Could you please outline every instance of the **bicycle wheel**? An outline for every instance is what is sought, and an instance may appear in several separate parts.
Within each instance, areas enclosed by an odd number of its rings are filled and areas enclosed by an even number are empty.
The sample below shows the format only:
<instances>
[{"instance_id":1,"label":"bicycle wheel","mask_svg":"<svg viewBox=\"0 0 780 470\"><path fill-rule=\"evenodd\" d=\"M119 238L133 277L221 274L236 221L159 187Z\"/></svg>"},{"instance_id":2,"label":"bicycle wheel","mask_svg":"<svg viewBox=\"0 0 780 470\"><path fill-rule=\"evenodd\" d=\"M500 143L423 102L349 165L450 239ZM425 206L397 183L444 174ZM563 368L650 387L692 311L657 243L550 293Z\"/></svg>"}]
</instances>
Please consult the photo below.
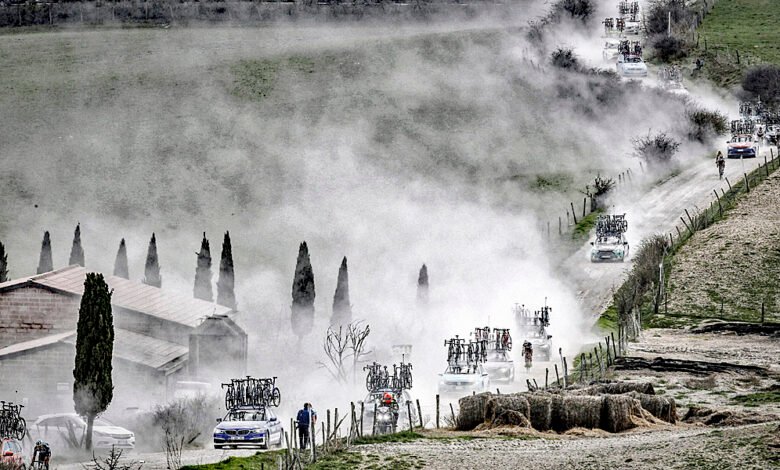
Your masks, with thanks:
<instances>
[{"instance_id":1,"label":"bicycle wheel","mask_svg":"<svg viewBox=\"0 0 780 470\"><path fill-rule=\"evenodd\" d=\"M16 439L21 440L23 440L26 434L26 422L23 417L19 417L16 422L15 430Z\"/></svg>"},{"instance_id":2,"label":"bicycle wheel","mask_svg":"<svg viewBox=\"0 0 780 470\"><path fill-rule=\"evenodd\" d=\"M274 407L278 407L280 404L281 400L281 396L280 391L278 388L274 387L272 393L271 401L272 401Z\"/></svg>"}]
</instances>

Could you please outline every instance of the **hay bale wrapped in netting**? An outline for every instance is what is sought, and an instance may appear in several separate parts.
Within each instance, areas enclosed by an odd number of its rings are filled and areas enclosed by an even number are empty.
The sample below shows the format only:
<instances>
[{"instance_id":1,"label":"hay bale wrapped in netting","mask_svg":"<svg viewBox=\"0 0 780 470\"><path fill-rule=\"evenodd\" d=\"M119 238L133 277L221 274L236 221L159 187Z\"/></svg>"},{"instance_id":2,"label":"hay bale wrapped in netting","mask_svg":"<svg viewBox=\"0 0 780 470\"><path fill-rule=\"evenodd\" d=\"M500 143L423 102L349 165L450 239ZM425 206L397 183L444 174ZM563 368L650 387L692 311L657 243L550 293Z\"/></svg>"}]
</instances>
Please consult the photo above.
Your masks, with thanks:
<instances>
[{"instance_id":1,"label":"hay bale wrapped in netting","mask_svg":"<svg viewBox=\"0 0 780 470\"><path fill-rule=\"evenodd\" d=\"M603 398L603 403L600 423L601 429L611 432L619 432L636 427L635 420L642 420L642 412L640 402L629 395L605 395Z\"/></svg>"},{"instance_id":2,"label":"hay bale wrapped in netting","mask_svg":"<svg viewBox=\"0 0 780 470\"><path fill-rule=\"evenodd\" d=\"M648 411L654 417L672 424L677 422L676 402L673 398L654 395L650 395L633 392L629 394L629 395L638 400L644 410Z\"/></svg>"},{"instance_id":3,"label":"hay bale wrapped in netting","mask_svg":"<svg viewBox=\"0 0 780 470\"><path fill-rule=\"evenodd\" d=\"M566 396L563 400L563 408L564 412L562 427L567 430L578 427L592 429L598 429L600 426L604 396Z\"/></svg>"},{"instance_id":4,"label":"hay bale wrapped in netting","mask_svg":"<svg viewBox=\"0 0 780 470\"><path fill-rule=\"evenodd\" d=\"M597 395L608 394L612 395L617 394L622 394L632 392L636 392L649 395L655 395L654 386L649 382L640 383L620 382L610 383L596 384L585 387L579 389L571 390L569 394L578 395Z\"/></svg>"},{"instance_id":5,"label":"hay bale wrapped in netting","mask_svg":"<svg viewBox=\"0 0 780 470\"><path fill-rule=\"evenodd\" d=\"M552 395L541 393L531 393L524 395L529 405L529 415L528 415L531 426L535 429L541 431L547 431L551 429L552 423L552 416L551 412L552 402Z\"/></svg>"},{"instance_id":6,"label":"hay bale wrapped in netting","mask_svg":"<svg viewBox=\"0 0 780 470\"><path fill-rule=\"evenodd\" d=\"M493 395L489 392L467 396L459 399L459 413L457 418L456 429L464 431L472 430L485 421L485 409L487 402Z\"/></svg>"},{"instance_id":7,"label":"hay bale wrapped in netting","mask_svg":"<svg viewBox=\"0 0 780 470\"><path fill-rule=\"evenodd\" d=\"M528 400L522 395L516 393L511 395L497 395L490 398L487 402L485 408L485 421L497 426L500 425L512 425L524 427L529 427L530 423L528 419L529 413L529 405Z\"/></svg>"}]
</instances>

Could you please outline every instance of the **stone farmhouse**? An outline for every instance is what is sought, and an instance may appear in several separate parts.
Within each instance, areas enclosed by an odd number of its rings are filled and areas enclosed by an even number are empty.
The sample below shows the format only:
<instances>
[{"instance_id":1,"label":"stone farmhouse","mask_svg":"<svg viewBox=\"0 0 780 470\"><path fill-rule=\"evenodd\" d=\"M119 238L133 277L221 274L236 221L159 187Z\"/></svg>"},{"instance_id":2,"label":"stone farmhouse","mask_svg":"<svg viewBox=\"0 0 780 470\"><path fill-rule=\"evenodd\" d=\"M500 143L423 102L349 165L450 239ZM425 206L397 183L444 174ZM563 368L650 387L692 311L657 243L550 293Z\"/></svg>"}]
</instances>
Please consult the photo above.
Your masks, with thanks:
<instances>
[{"instance_id":1,"label":"stone farmhouse","mask_svg":"<svg viewBox=\"0 0 780 470\"><path fill-rule=\"evenodd\" d=\"M115 335L113 363L114 398L111 406L147 408L172 398L180 384L209 383L218 387L220 381L245 374L247 355L247 335L234 319L237 313L226 307L122 278L106 275L106 282L113 291L112 301ZM84 280L88 270L78 265L34 276L0 283L0 399L26 404L29 417L44 413L73 412L72 393L77 321Z\"/></svg>"}]
</instances>

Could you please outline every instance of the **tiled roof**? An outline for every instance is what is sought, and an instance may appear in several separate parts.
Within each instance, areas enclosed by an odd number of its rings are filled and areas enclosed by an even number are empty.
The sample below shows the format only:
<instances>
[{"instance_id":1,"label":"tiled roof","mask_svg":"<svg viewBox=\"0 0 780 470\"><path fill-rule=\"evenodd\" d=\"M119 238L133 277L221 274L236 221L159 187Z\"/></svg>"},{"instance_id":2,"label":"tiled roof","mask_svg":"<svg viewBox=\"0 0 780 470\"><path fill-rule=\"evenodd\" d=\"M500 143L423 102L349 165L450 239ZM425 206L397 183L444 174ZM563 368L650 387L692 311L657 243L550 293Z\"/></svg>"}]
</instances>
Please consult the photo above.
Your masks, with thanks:
<instances>
[{"instance_id":1,"label":"tiled roof","mask_svg":"<svg viewBox=\"0 0 780 470\"><path fill-rule=\"evenodd\" d=\"M134 363L157 369L165 370L174 369L186 359L188 354L188 347L121 329L115 329L114 356ZM0 349L0 360L9 355L21 353L58 343L70 344L75 347L76 341L76 331L72 330L67 332L48 336L16 344Z\"/></svg>"},{"instance_id":2,"label":"tiled roof","mask_svg":"<svg viewBox=\"0 0 780 470\"><path fill-rule=\"evenodd\" d=\"M191 327L197 326L203 318L214 314L223 315L232 312L230 308L218 305L175 292L167 291L135 281L113 276L104 275L109 288L113 290L112 305L118 307L146 314ZM76 295L82 295L84 281L87 273L92 271L76 265L26 278L0 283L0 292L28 285L36 285Z\"/></svg>"},{"instance_id":3,"label":"tiled roof","mask_svg":"<svg viewBox=\"0 0 780 470\"><path fill-rule=\"evenodd\" d=\"M69 331L67 332L50 335L40 338L14 344L0 349L0 360L6 356L54 344L59 342L71 336L75 336L75 331Z\"/></svg>"},{"instance_id":4,"label":"tiled roof","mask_svg":"<svg viewBox=\"0 0 780 470\"><path fill-rule=\"evenodd\" d=\"M124 329L115 329L114 356L135 363L156 369L162 368L171 362L179 360L188 354L188 347L132 332ZM62 341L75 346L77 335L73 334Z\"/></svg>"}]
</instances>

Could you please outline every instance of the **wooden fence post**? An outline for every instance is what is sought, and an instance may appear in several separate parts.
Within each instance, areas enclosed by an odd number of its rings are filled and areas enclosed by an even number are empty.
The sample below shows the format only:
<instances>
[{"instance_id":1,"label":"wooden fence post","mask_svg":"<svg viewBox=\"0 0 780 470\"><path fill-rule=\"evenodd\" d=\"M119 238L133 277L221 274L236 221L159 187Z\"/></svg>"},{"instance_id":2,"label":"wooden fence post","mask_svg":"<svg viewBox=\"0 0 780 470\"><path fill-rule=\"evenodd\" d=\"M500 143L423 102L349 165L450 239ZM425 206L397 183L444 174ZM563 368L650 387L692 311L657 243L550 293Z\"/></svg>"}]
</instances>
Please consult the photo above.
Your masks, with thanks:
<instances>
[{"instance_id":1,"label":"wooden fence post","mask_svg":"<svg viewBox=\"0 0 780 470\"><path fill-rule=\"evenodd\" d=\"M750 188L748 178L746 173L743 173L745 180L746 188L746 192L750 193Z\"/></svg>"},{"instance_id":2,"label":"wooden fence post","mask_svg":"<svg viewBox=\"0 0 780 470\"><path fill-rule=\"evenodd\" d=\"M574 221L575 226L578 222L577 221L576 214L574 209L573 202L570 202L572 212L572 216Z\"/></svg>"},{"instance_id":3,"label":"wooden fence post","mask_svg":"<svg viewBox=\"0 0 780 470\"><path fill-rule=\"evenodd\" d=\"M584 197L583 200L583 213L582 217L585 218L586 216L586 209L587 197Z\"/></svg>"},{"instance_id":4,"label":"wooden fence post","mask_svg":"<svg viewBox=\"0 0 780 470\"><path fill-rule=\"evenodd\" d=\"M440 427L440 396L438 393L436 396L436 428L439 429Z\"/></svg>"},{"instance_id":5,"label":"wooden fence post","mask_svg":"<svg viewBox=\"0 0 780 470\"><path fill-rule=\"evenodd\" d=\"M420 428L423 428L424 427L422 414L421 412L421 408L420 404L419 399L416 399L416 403L418 414Z\"/></svg>"},{"instance_id":6,"label":"wooden fence post","mask_svg":"<svg viewBox=\"0 0 780 470\"><path fill-rule=\"evenodd\" d=\"M732 189L732 187L729 181L728 177L724 177L725 181L726 181L729 188L729 191L733 190Z\"/></svg>"}]
</instances>

